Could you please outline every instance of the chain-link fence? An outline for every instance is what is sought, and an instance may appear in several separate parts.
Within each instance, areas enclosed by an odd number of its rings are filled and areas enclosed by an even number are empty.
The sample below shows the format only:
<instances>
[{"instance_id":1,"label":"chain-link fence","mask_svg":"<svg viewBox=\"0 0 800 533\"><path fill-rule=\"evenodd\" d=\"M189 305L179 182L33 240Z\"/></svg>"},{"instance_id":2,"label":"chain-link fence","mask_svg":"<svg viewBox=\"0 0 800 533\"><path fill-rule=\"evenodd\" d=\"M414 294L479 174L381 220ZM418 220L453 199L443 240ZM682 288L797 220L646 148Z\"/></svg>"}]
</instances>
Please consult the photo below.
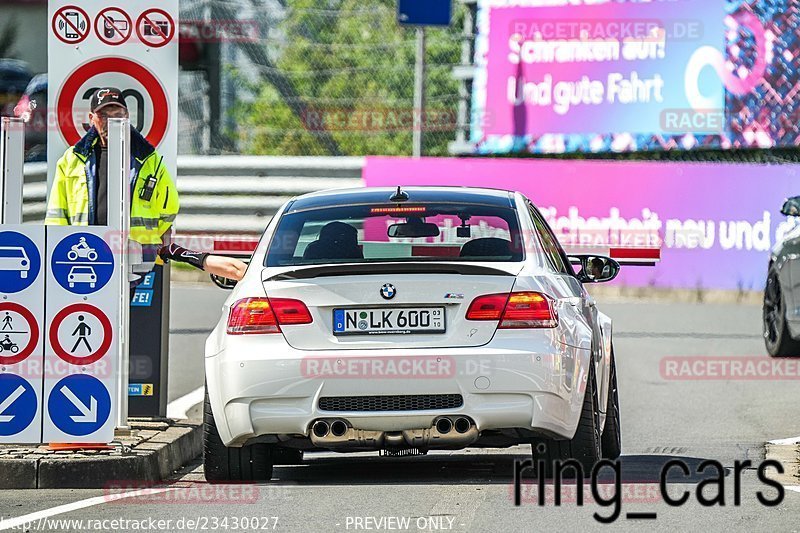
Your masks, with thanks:
<instances>
[{"instance_id":1,"label":"chain-link fence","mask_svg":"<svg viewBox=\"0 0 800 533\"><path fill-rule=\"evenodd\" d=\"M220 82L202 72L182 72L180 89L181 131L181 151L185 153L226 152L283 155L411 155L415 113L414 97L415 29L400 27L396 20L397 0L237 0L229 1L182 1L181 18L185 21L205 20L215 36L203 40L219 42ZM419 116L423 133L423 154L444 155L455 134L460 84L453 78L452 68L461 63L463 6L454 1L453 22L449 28L427 28L425 108ZM213 106L217 98L221 105L216 111Z\"/></svg>"}]
</instances>

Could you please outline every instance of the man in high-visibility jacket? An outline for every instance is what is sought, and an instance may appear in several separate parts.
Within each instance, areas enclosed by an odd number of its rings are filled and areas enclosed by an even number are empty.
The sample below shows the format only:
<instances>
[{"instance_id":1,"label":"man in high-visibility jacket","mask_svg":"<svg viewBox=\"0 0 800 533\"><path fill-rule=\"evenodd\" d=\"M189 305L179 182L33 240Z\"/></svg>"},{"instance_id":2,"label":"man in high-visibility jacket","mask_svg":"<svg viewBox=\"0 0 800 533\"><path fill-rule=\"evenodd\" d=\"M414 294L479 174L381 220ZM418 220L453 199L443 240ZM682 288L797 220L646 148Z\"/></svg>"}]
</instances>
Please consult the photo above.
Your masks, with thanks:
<instances>
[{"instance_id":1,"label":"man in high-visibility jacket","mask_svg":"<svg viewBox=\"0 0 800 533\"><path fill-rule=\"evenodd\" d=\"M107 146L109 118L128 118L128 110L121 91L113 87L105 87L96 91L91 99L89 118L91 128L79 142L68 149L58 163L48 202L45 224L62 225L106 225L108 221L108 155ZM155 149L135 128L131 127L130 135L131 179L130 239L141 244L144 263L152 265L155 261L158 248L162 245L162 236L169 230L179 210L179 203L177 189L161 157Z\"/></svg>"},{"instance_id":2,"label":"man in high-visibility jacket","mask_svg":"<svg viewBox=\"0 0 800 533\"><path fill-rule=\"evenodd\" d=\"M120 89L106 86L96 91L91 100L89 119L92 127L76 145L68 149L58 163L48 203L45 224L62 225L106 225L108 210L108 175L107 143L109 118L128 118L128 110ZM144 264L151 269L157 258L185 262L207 272L237 280L241 279L247 266L237 259L195 252L174 246L162 246L164 234L169 230L179 210L178 192L161 157L155 149L135 128L131 127L131 184L130 239L141 244Z\"/></svg>"}]
</instances>

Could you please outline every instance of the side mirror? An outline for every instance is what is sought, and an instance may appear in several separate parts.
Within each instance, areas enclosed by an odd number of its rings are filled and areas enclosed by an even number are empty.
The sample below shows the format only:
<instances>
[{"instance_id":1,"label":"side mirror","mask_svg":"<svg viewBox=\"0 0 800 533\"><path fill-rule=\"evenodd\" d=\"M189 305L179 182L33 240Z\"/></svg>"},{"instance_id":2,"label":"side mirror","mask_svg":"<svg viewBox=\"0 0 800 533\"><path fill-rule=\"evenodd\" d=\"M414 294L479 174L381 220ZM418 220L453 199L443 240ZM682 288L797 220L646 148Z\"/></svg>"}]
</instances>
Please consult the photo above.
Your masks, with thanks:
<instances>
[{"instance_id":1,"label":"side mirror","mask_svg":"<svg viewBox=\"0 0 800 533\"><path fill-rule=\"evenodd\" d=\"M613 280L618 274L621 268L619 263L613 259L605 256L589 255L579 255L569 257L581 265L581 269L576 276L581 283L599 283Z\"/></svg>"},{"instance_id":2,"label":"side mirror","mask_svg":"<svg viewBox=\"0 0 800 533\"><path fill-rule=\"evenodd\" d=\"M786 199L781 209L781 213L786 216L800 216L800 196L797 196Z\"/></svg>"},{"instance_id":3,"label":"side mirror","mask_svg":"<svg viewBox=\"0 0 800 533\"><path fill-rule=\"evenodd\" d=\"M216 274L210 274L210 277L213 283L218 287L225 290L231 290L235 287L238 282L234 280L215 275Z\"/></svg>"}]
</instances>

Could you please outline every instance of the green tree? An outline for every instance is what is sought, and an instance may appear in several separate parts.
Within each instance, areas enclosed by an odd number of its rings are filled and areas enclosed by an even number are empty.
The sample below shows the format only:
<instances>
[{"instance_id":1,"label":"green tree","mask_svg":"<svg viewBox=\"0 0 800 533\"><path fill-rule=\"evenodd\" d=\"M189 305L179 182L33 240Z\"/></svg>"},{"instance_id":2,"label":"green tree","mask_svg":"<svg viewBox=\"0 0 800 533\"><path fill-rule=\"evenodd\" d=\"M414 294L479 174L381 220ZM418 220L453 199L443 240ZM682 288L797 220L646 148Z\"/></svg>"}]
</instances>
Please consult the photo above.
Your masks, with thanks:
<instances>
[{"instance_id":1,"label":"green tree","mask_svg":"<svg viewBox=\"0 0 800 533\"><path fill-rule=\"evenodd\" d=\"M322 131L330 133L343 155L381 154L388 155L407 155L411 153L413 105L415 38L413 29L400 27L396 21L396 0L297 0L288 4L285 17L275 30L280 37L267 39L268 46L275 39L281 39L274 64L293 85L296 93L305 105L305 112L300 113L267 80L259 85L255 99L238 107L238 121L245 136L241 140L242 149L248 153L290 155L323 155L330 153L320 141ZM452 66L461 60L460 12L456 12L451 28L427 29L427 51L426 118L425 155L444 155L453 136L458 98L458 85L451 75Z\"/></svg>"}]
</instances>

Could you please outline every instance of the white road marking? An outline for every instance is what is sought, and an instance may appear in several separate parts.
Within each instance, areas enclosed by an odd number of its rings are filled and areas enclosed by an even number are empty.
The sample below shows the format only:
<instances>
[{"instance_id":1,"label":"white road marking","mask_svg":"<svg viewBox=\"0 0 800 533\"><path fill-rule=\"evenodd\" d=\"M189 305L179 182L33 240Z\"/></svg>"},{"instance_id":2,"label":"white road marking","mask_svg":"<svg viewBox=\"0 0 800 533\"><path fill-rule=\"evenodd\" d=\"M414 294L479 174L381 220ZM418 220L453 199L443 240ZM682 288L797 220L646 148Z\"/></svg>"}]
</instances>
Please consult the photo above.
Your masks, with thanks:
<instances>
[{"instance_id":1,"label":"white road marking","mask_svg":"<svg viewBox=\"0 0 800 533\"><path fill-rule=\"evenodd\" d=\"M193 406L203 402L205 393L204 386L202 386L189 393L173 401L168 404L166 416L169 418L178 419L183 419L187 418L187 413Z\"/></svg>"},{"instance_id":2,"label":"white road marking","mask_svg":"<svg viewBox=\"0 0 800 533\"><path fill-rule=\"evenodd\" d=\"M790 485L785 485L784 487L789 490L794 491L800 493L800 485L794 485L788 486Z\"/></svg>"},{"instance_id":3,"label":"white road marking","mask_svg":"<svg viewBox=\"0 0 800 533\"><path fill-rule=\"evenodd\" d=\"M124 499L150 495L169 491L177 489L175 487L163 487L159 488L149 488L123 493L114 493L86 499L17 517L5 519L0 522L0 531L11 529L16 529L58 515L78 510Z\"/></svg>"}]
</instances>

